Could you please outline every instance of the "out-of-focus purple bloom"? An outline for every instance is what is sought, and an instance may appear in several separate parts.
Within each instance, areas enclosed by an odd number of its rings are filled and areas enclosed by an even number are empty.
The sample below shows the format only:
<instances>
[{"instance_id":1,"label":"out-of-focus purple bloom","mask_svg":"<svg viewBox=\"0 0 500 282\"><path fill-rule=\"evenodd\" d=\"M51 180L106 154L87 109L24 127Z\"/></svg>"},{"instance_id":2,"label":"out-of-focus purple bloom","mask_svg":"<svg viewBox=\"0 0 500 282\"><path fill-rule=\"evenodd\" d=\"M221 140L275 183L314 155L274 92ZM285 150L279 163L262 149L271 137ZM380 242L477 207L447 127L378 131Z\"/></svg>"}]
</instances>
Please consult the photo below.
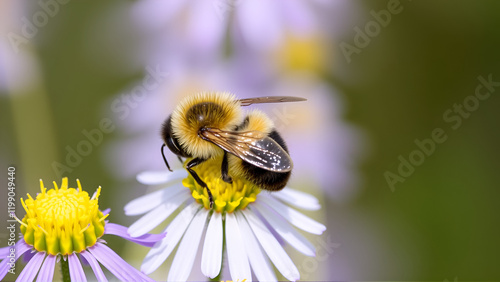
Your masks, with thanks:
<instances>
[{"instance_id":1,"label":"out-of-focus purple bloom","mask_svg":"<svg viewBox=\"0 0 500 282\"><path fill-rule=\"evenodd\" d=\"M341 24L352 9L352 1L343 0L337 1L314 0L310 1L297 1L277 0L273 1L259 0L214 0L210 1L178 0L167 1L155 0L142 0L137 3L133 11L133 16L137 23L144 28L144 32L150 32L156 36L150 50L154 51L154 46L161 42L176 40L184 42L187 48L208 54L221 53L228 37L235 44L241 43L256 51L260 51L272 48L282 44L288 34L294 34L298 36L319 33L321 29L327 29L330 35L338 35L345 27ZM335 20L338 24L332 23L328 18ZM161 34L170 34L170 36L161 36Z\"/></svg>"},{"instance_id":2,"label":"out-of-focus purple bloom","mask_svg":"<svg viewBox=\"0 0 500 282\"><path fill-rule=\"evenodd\" d=\"M22 2L10 0L5 0L0 5L0 32L2 35L0 38L0 92L7 93L15 93L27 89L38 83L38 67L36 59L29 49L30 38L26 38L21 29L19 19L22 18L26 4Z\"/></svg>"},{"instance_id":3,"label":"out-of-focus purple bloom","mask_svg":"<svg viewBox=\"0 0 500 282\"><path fill-rule=\"evenodd\" d=\"M291 103L251 106L247 109L257 107L267 113L274 122L276 127L286 140L295 164L292 181L305 177L318 180L317 185L321 185L328 194L341 201L348 199L355 194L356 179L355 166L359 157L361 137L359 131L344 122L342 118L344 105L341 96L313 76L298 75L286 77L273 82L258 76L246 80L250 75L243 65L231 66L224 64L210 68L192 67L188 64L176 64L163 85L158 89L148 94L147 98L131 111L129 117L122 121L117 118L117 123L127 139L123 141L116 141L108 145L108 158L109 166L120 177L131 178L135 174L147 170L158 170L165 167L159 150L163 142L160 135L161 125L182 98L200 91L229 91L241 98L263 96L272 96L287 95L305 97L309 101L298 103ZM167 158L175 160L175 156L167 151ZM173 165L182 166L176 160Z\"/></svg>"}]
</instances>

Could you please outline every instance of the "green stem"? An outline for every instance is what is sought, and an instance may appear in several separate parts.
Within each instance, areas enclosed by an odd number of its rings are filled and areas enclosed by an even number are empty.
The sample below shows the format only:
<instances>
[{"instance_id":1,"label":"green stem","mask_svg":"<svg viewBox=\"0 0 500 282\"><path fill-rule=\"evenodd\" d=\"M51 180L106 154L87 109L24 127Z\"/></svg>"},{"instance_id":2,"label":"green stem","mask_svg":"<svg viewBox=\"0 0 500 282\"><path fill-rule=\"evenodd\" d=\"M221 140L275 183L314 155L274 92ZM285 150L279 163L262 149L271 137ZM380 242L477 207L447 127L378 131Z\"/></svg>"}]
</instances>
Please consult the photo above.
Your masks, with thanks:
<instances>
[{"instance_id":1,"label":"green stem","mask_svg":"<svg viewBox=\"0 0 500 282\"><path fill-rule=\"evenodd\" d=\"M69 270L69 262L67 257L65 261L64 258L61 258L60 263L61 261L61 267L62 281L65 282L71 282Z\"/></svg>"}]
</instances>

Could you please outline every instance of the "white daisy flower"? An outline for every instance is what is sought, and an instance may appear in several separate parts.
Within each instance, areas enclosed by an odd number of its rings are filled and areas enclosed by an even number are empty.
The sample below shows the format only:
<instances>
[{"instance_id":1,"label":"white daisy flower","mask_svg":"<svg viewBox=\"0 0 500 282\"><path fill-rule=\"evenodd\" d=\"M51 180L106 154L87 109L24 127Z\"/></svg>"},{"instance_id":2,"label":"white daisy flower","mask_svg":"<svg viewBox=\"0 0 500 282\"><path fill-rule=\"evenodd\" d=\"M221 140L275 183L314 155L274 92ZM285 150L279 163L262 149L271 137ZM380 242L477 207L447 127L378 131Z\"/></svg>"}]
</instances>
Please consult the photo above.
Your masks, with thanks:
<instances>
[{"instance_id":1,"label":"white daisy flower","mask_svg":"<svg viewBox=\"0 0 500 282\"><path fill-rule=\"evenodd\" d=\"M176 246L179 245L168 274L167 281L186 281L191 273L200 244L202 242L201 270L204 275L212 279L218 276L221 272L224 250L226 250L229 272L233 281L252 281L252 271L257 281L278 281L272 265L288 280L293 281L300 279L300 273L280 242L284 241L297 250L307 256L315 256L315 248L296 228L314 234L320 235L327 229L324 225L302 214L291 206L306 210L318 210L321 206L316 198L308 194L286 187L281 191L271 193L264 191L244 179L233 177L233 183L229 184L223 181L220 176L221 159L211 159L196 167L197 172L210 188L214 199L214 206L211 210L206 190L200 186L184 169L176 170L172 173L167 171L142 173L137 176L139 182L150 185L166 185L162 189L133 200L125 206L125 213L130 216L144 214L141 218L131 225L128 230L129 234L134 237L145 234L163 222L179 208L182 209L165 229L166 237L156 243L147 255L141 267L142 272L149 274L156 270L172 253Z\"/></svg>"}]
</instances>

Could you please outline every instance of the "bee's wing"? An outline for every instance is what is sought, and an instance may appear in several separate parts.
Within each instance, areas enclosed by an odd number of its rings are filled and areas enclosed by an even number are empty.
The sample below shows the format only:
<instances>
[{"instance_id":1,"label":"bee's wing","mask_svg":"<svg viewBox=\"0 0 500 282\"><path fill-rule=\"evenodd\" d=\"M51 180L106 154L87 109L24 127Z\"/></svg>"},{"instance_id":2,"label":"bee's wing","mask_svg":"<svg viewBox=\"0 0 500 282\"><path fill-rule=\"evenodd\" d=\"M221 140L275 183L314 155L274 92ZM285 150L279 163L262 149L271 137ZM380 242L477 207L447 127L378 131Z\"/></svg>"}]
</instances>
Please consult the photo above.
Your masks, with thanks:
<instances>
[{"instance_id":1,"label":"bee's wing","mask_svg":"<svg viewBox=\"0 0 500 282\"><path fill-rule=\"evenodd\" d=\"M268 96L266 97L258 97L254 98L240 99L239 101L241 104L241 106L248 106L253 104L272 103L291 102L306 101L307 99L299 97L287 96Z\"/></svg>"},{"instance_id":2,"label":"bee's wing","mask_svg":"<svg viewBox=\"0 0 500 282\"><path fill-rule=\"evenodd\" d=\"M275 172L287 172L292 170L293 164L291 159L287 152L277 143L271 138L259 131L249 131L243 132L229 131L225 131L215 128L205 128L200 132L204 139L213 143L228 152L257 167Z\"/></svg>"}]
</instances>

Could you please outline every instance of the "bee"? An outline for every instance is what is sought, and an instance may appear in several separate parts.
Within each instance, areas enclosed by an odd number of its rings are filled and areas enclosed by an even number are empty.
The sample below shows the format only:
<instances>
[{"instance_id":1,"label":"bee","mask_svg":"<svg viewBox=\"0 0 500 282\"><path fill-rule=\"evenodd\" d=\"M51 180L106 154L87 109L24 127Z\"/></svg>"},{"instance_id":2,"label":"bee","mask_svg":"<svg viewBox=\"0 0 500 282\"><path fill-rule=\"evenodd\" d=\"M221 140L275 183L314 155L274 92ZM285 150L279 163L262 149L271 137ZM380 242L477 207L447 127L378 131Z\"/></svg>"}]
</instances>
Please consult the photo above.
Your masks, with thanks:
<instances>
[{"instance_id":1,"label":"bee","mask_svg":"<svg viewBox=\"0 0 500 282\"><path fill-rule=\"evenodd\" d=\"M209 159L222 157L221 178L228 183L232 183L232 178L229 174L229 167L233 176L241 177L263 189L271 191L278 191L284 188L290 177L293 163L284 140L274 127L273 123L269 117L258 110L254 110L245 115L241 108L254 104L305 101L306 99L298 97L279 96L239 99L227 92L203 92L185 98L165 121L162 126L161 135L164 142L161 147L162 156L168 169L172 171L164 154L164 147L167 146L182 162L182 158L188 158L192 159L185 165L187 170L198 184L207 190L211 208L213 204L212 194L206 183L201 179L193 168Z\"/></svg>"}]
</instances>

